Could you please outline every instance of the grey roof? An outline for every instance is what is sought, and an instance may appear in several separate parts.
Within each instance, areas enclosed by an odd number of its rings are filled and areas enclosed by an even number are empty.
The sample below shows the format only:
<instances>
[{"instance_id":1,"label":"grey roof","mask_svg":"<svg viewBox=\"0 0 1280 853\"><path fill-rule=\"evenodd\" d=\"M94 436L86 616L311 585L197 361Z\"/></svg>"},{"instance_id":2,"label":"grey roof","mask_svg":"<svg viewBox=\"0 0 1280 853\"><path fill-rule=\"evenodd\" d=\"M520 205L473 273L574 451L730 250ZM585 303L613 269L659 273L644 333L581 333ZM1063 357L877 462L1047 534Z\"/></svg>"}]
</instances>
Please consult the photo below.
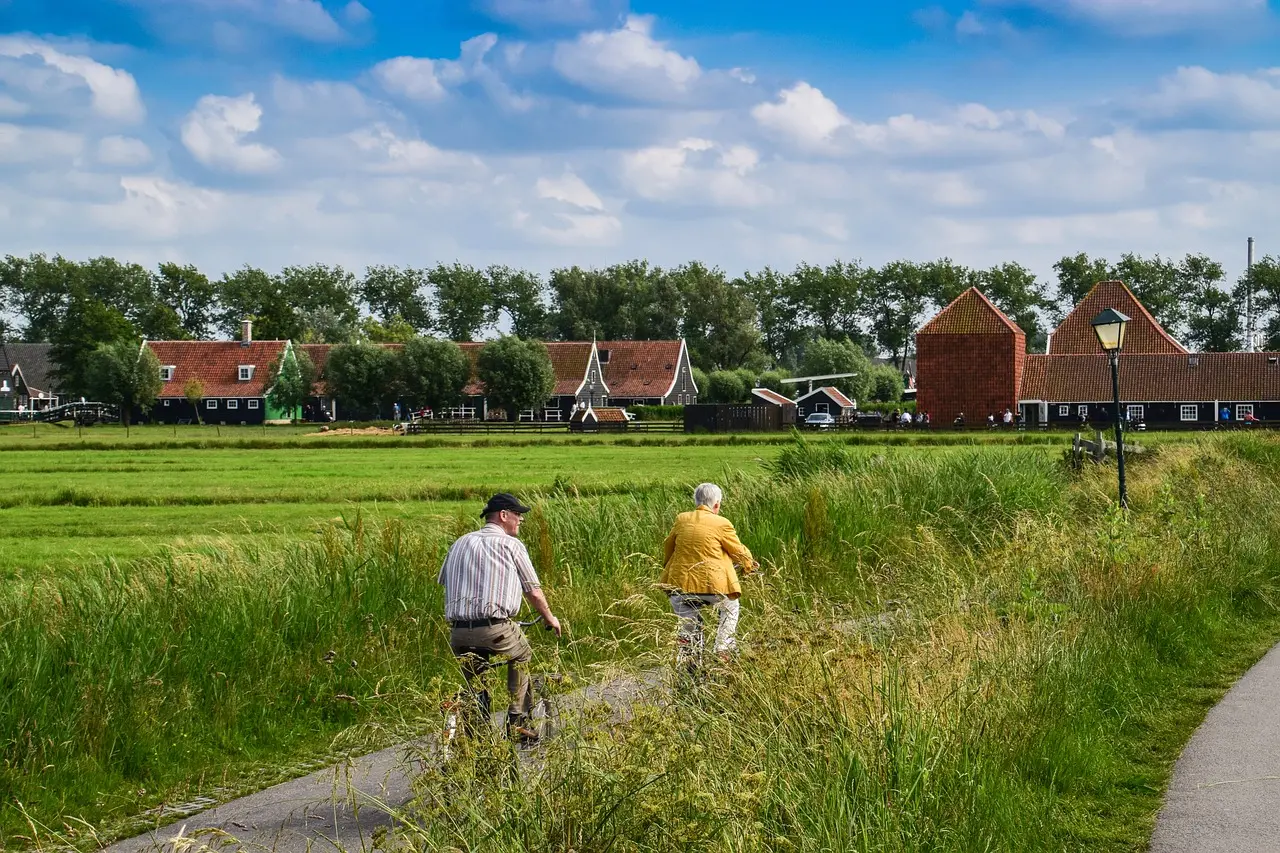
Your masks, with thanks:
<instances>
[{"instance_id":1,"label":"grey roof","mask_svg":"<svg viewBox=\"0 0 1280 853\"><path fill-rule=\"evenodd\" d=\"M57 394L54 367L50 359L51 345L46 343L19 343L5 342L4 347L10 363L18 365L29 388L49 394Z\"/></svg>"}]
</instances>

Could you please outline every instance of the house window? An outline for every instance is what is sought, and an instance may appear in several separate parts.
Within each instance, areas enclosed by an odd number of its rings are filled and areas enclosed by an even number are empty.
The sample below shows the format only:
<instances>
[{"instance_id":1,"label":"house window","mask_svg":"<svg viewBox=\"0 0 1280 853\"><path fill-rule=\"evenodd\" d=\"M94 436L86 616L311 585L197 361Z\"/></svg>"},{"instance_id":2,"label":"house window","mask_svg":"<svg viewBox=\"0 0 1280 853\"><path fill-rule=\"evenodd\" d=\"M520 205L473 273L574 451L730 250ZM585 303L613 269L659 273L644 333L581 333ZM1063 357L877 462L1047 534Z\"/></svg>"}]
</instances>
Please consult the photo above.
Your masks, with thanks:
<instances>
[{"instance_id":1,"label":"house window","mask_svg":"<svg viewBox=\"0 0 1280 853\"><path fill-rule=\"evenodd\" d=\"M166 398L163 402L163 406L168 408L171 404L171 400L167 399Z\"/></svg>"},{"instance_id":2,"label":"house window","mask_svg":"<svg viewBox=\"0 0 1280 853\"><path fill-rule=\"evenodd\" d=\"M167 382L171 381L175 374L176 366L171 365L160 366L160 377L162 381Z\"/></svg>"},{"instance_id":3,"label":"house window","mask_svg":"<svg viewBox=\"0 0 1280 853\"><path fill-rule=\"evenodd\" d=\"M206 409L216 409L218 406L218 400L210 398L206 400Z\"/></svg>"},{"instance_id":4,"label":"house window","mask_svg":"<svg viewBox=\"0 0 1280 853\"><path fill-rule=\"evenodd\" d=\"M826 403L818 403L815 406L814 412L829 413L829 405Z\"/></svg>"},{"instance_id":5,"label":"house window","mask_svg":"<svg viewBox=\"0 0 1280 853\"><path fill-rule=\"evenodd\" d=\"M1198 406L1194 404L1184 404L1180 406L1180 420L1183 422L1193 422L1198 420Z\"/></svg>"},{"instance_id":6,"label":"house window","mask_svg":"<svg viewBox=\"0 0 1280 853\"><path fill-rule=\"evenodd\" d=\"M260 408L260 401L257 399L249 399L247 402L247 408L251 410L256 410Z\"/></svg>"},{"instance_id":7,"label":"house window","mask_svg":"<svg viewBox=\"0 0 1280 853\"><path fill-rule=\"evenodd\" d=\"M239 365L239 381L245 382L251 380L253 375L254 369L254 365Z\"/></svg>"},{"instance_id":8,"label":"house window","mask_svg":"<svg viewBox=\"0 0 1280 853\"><path fill-rule=\"evenodd\" d=\"M1065 404L1058 406L1058 415L1061 417L1068 417L1070 413L1070 406Z\"/></svg>"},{"instance_id":9,"label":"house window","mask_svg":"<svg viewBox=\"0 0 1280 853\"><path fill-rule=\"evenodd\" d=\"M227 401L226 406L227 409L232 410L238 409L239 405L239 401L233 399Z\"/></svg>"},{"instance_id":10,"label":"house window","mask_svg":"<svg viewBox=\"0 0 1280 853\"><path fill-rule=\"evenodd\" d=\"M1134 421L1142 421L1144 418L1144 405L1131 404L1126 407L1126 415L1129 420Z\"/></svg>"},{"instance_id":11,"label":"house window","mask_svg":"<svg viewBox=\"0 0 1280 853\"><path fill-rule=\"evenodd\" d=\"M601 406L606 408L609 404L609 399L607 395L601 397L601 401L602 399Z\"/></svg>"},{"instance_id":12,"label":"house window","mask_svg":"<svg viewBox=\"0 0 1280 853\"><path fill-rule=\"evenodd\" d=\"M1088 405L1079 405L1077 411L1078 417L1083 418L1088 418L1089 412Z\"/></svg>"},{"instance_id":13,"label":"house window","mask_svg":"<svg viewBox=\"0 0 1280 853\"><path fill-rule=\"evenodd\" d=\"M599 361L601 364L605 364L609 363L610 357L610 350L606 349L598 349Z\"/></svg>"},{"instance_id":14,"label":"house window","mask_svg":"<svg viewBox=\"0 0 1280 853\"><path fill-rule=\"evenodd\" d=\"M1236 407L1236 419L1239 421L1244 420L1246 416L1252 417L1254 413L1254 404L1238 404Z\"/></svg>"}]
</instances>

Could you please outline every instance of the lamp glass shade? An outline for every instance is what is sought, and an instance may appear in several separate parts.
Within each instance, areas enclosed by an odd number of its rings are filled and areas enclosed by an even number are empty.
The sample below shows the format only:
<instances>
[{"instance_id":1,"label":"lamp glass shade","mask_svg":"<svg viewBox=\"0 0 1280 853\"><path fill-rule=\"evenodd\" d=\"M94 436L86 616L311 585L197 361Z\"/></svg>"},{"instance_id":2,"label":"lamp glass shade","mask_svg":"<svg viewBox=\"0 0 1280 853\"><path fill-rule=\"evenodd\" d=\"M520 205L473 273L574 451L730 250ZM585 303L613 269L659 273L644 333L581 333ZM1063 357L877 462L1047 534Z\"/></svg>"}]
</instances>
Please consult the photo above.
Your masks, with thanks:
<instances>
[{"instance_id":1,"label":"lamp glass shade","mask_svg":"<svg viewBox=\"0 0 1280 853\"><path fill-rule=\"evenodd\" d=\"M1113 309L1108 308L1092 320L1092 325L1103 350L1109 353L1120 351L1123 347L1126 327L1130 318L1122 313Z\"/></svg>"}]
</instances>

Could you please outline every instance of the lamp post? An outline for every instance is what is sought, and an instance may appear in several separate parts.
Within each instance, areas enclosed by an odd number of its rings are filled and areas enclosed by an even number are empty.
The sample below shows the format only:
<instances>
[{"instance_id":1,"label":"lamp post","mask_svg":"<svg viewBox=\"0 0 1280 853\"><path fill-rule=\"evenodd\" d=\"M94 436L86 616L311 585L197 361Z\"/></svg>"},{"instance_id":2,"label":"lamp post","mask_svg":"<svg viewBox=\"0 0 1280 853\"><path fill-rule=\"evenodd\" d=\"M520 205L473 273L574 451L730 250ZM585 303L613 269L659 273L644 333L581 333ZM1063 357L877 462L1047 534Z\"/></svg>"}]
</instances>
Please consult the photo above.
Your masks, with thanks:
<instances>
[{"instance_id":1,"label":"lamp post","mask_svg":"<svg viewBox=\"0 0 1280 853\"><path fill-rule=\"evenodd\" d=\"M1120 396L1118 376L1118 357L1123 346L1126 327L1131 318L1113 309L1108 308L1092 320L1091 324L1103 349L1109 356L1111 370L1115 411L1115 436L1116 440L1119 486L1119 504L1124 509L1128 509L1125 475L1125 466L1122 419L1120 412Z\"/></svg>"}]
</instances>

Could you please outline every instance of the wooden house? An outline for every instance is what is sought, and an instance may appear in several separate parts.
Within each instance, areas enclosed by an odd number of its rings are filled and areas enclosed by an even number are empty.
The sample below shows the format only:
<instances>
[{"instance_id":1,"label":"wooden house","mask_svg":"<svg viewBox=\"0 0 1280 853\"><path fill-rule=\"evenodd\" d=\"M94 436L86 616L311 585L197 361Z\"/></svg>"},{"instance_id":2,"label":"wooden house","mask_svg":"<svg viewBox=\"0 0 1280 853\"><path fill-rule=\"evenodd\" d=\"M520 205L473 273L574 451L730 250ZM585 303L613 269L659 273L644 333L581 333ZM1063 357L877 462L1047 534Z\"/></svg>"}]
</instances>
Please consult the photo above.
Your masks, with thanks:
<instances>
[{"instance_id":1,"label":"wooden house","mask_svg":"<svg viewBox=\"0 0 1280 853\"><path fill-rule=\"evenodd\" d=\"M856 403L834 386L824 386L807 393L794 401L797 409L797 416L801 419L816 412L828 413L837 418L854 416L856 412Z\"/></svg>"}]
</instances>

